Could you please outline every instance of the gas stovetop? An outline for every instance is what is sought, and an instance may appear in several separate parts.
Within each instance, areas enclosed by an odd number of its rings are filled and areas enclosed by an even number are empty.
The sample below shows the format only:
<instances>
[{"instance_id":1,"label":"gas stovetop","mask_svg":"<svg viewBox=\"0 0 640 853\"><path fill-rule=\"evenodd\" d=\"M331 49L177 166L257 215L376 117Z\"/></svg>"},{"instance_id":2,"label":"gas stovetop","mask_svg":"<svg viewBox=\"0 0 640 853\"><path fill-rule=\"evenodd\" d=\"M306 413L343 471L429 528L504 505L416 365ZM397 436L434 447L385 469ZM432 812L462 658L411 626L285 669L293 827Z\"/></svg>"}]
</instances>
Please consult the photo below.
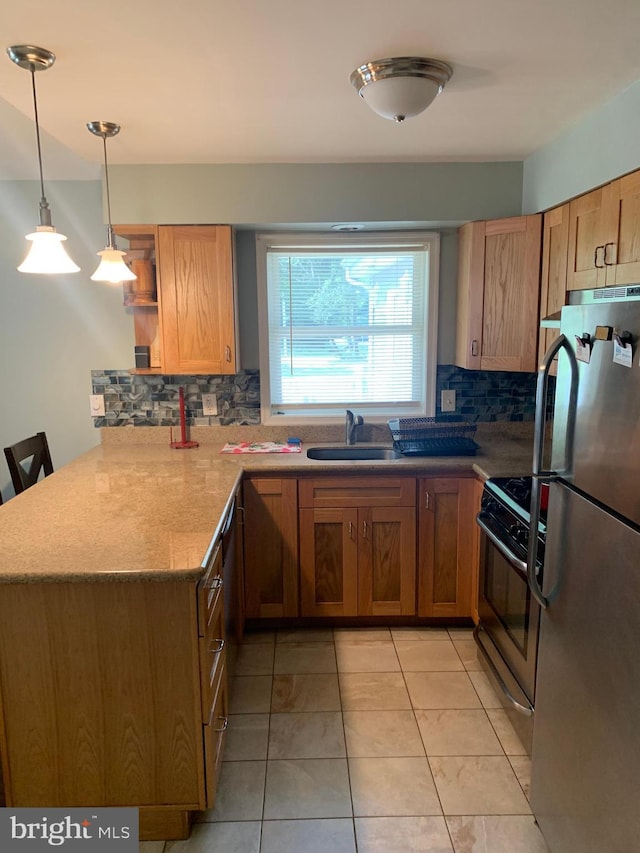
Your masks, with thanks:
<instances>
[{"instance_id":1,"label":"gas stovetop","mask_svg":"<svg viewBox=\"0 0 640 853\"><path fill-rule=\"evenodd\" d=\"M529 476L514 478L491 478L485 484L481 507L482 514L500 539L524 559L526 559L530 528L530 510L532 478ZM546 506L542 511L538 528L539 554L543 551L546 534Z\"/></svg>"}]
</instances>

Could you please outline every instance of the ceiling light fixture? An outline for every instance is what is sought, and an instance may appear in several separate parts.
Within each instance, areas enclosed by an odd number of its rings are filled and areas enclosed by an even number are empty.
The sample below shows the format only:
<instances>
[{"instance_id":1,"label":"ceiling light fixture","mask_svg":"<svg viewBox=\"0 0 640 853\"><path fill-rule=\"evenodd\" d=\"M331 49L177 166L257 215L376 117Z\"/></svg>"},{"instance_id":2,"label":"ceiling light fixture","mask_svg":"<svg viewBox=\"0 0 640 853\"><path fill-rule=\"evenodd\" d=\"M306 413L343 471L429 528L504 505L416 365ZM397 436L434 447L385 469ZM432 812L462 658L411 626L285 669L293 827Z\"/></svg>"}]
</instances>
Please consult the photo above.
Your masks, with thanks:
<instances>
[{"instance_id":1,"label":"ceiling light fixture","mask_svg":"<svg viewBox=\"0 0 640 853\"><path fill-rule=\"evenodd\" d=\"M107 231L107 244L104 250L97 253L101 259L96 271L91 275L91 280L117 284L127 280L134 280L138 277L131 271L124 261L125 251L118 250L115 240L111 218L110 197L106 139L117 135L120 131L120 124L104 121L94 121L87 123L88 130L93 134L102 138L103 144L106 193L107 199L108 226Z\"/></svg>"},{"instance_id":2,"label":"ceiling light fixture","mask_svg":"<svg viewBox=\"0 0 640 853\"><path fill-rule=\"evenodd\" d=\"M374 112L383 117L399 123L424 111L441 91L452 76L452 68L447 63L437 60L419 57L396 57L375 60L360 66L350 75L350 81L363 99Z\"/></svg>"},{"instance_id":3,"label":"ceiling light fixture","mask_svg":"<svg viewBox=\"0 0 640 853\"><path fill-rule=\"evenodd\" d=\"M51 212L44 191L43 171L35 80L35 72L46 70L52 66L56 57L50 50L30 45L15 45L7 48L7 53L13 62L31 73L41 193L40 206L40 223L34 232L25 236L32 244L26 258L18 268L19 272L45 274L59 274L76 272L80 269L69 256L62 244L67 238L52 226Z\"/></svg>"}]
</instances>

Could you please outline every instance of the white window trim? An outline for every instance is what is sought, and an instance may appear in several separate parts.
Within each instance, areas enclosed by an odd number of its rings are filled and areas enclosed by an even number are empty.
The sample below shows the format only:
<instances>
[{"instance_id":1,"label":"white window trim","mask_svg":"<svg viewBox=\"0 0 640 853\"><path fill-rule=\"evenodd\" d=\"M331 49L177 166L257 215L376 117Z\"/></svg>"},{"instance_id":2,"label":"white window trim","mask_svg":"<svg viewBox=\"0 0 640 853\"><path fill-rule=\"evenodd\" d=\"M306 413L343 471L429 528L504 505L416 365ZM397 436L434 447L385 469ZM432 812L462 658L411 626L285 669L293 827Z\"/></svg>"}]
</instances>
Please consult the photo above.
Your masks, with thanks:
<instances>
[{"instance_id":1,"label":"white window trim","mask_svg":"<svg viewBox=\"0 0 640 853\"><path fill-rule=\"evenodd\" d=\"M425 327L427 337L426 348L425 394L426 416L435 416L439 279L440 233L424 231L386 231L382 232L359 232L347 235L343 234L294 232L260 233L256 235L256 256L258 299L261 407L261 423L265 425L326 424L341 423L344 418L335 416L301 415L277 415L272 413L271 408L268 329L267 270L267 251L273 247L281 248L307 246L347 246L356 242L363 245L370 237L373 244L391 243L395 245L429 243L428 292L425 299L427 315ZM387 413L377 415L368 414L366 420L371 423L384 423L394 415Z\"/></svg>"}]
</instances>

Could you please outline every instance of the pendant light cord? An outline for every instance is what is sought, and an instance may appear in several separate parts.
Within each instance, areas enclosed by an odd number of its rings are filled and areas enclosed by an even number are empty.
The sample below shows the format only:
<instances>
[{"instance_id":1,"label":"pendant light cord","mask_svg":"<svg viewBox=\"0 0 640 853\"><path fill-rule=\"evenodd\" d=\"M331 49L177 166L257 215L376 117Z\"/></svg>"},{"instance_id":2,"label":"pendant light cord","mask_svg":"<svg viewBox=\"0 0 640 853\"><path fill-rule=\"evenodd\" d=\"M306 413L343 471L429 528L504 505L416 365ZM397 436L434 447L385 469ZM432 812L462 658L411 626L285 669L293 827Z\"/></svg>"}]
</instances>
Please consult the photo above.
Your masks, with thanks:
<instances>
[{"instance_id":1,"label":"pendant light cord","mask_svg":"<svg viewBox=\"0 0 640 853\"><path fill-rule=\"evenodd\" d=\"M45 196L43 176L43 171L38 111L35 80L35 68L31 66L32 89L33 95L36 136L41 190L40 213L40 224L51 227L51 216L49 206Z\"/></svg>"},{"instance_id":2,"label":"pendant light cord","mask_svg":"<svg viewBox=\"0 0 640 853\"><path fill-rule=\"evenodd\" d=\"M102 135L104 156L105 177L107 204L108 222L108 248L115 248L115 247L111 216L110 197L108 168L107 151L106 140L106 134Z\"/></svg>"}]
</instances>

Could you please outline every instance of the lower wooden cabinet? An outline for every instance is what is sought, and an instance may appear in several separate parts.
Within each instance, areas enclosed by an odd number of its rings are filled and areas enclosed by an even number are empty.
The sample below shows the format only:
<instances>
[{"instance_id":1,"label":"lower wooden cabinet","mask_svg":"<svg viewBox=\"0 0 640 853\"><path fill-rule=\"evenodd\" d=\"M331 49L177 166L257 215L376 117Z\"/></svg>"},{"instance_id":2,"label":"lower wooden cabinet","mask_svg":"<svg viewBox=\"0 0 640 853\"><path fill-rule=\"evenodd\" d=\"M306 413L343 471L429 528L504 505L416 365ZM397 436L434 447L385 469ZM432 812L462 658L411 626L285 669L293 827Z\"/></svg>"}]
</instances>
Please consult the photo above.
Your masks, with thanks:
<instances>
[{"instance_id":1,"label":"lower wooden cabinet","mask_svg":"<svg viewBox=\"0 0 640 853\"><path fill-rule=\"evenodd\" d=\"M424 478L419 480L418 496L419 514L418 541L418 572L419 578L418 615L428 617L467 617L471 615L474 576L477 564L475 510L477 499L476 482L474 478Z\"/></svg>"},{"instance_id":2,"label":"lower wooden cabinet","mask_svg":"<svg viewBox=\"0 0 640 853\"><path fill-rule=\"evenodd\" d=\"M306 616L383 616L416 615L415 589L416 565L415 479L411 478L343 477L300 481L300 541L301 615Z\"/></svg>"},{"instance_id":3,"label":"lower wooden cabinet","mask_svg":"<svg viewBox=\"0 0 640 853\"><path fill-rule=\"evenodd\" d=\"M243 486L245 519L244 530L244 564L245 614L247 618L274 618L299 616L297 480L274 477L246 479Z\"/></svg>"}]
</instances>

